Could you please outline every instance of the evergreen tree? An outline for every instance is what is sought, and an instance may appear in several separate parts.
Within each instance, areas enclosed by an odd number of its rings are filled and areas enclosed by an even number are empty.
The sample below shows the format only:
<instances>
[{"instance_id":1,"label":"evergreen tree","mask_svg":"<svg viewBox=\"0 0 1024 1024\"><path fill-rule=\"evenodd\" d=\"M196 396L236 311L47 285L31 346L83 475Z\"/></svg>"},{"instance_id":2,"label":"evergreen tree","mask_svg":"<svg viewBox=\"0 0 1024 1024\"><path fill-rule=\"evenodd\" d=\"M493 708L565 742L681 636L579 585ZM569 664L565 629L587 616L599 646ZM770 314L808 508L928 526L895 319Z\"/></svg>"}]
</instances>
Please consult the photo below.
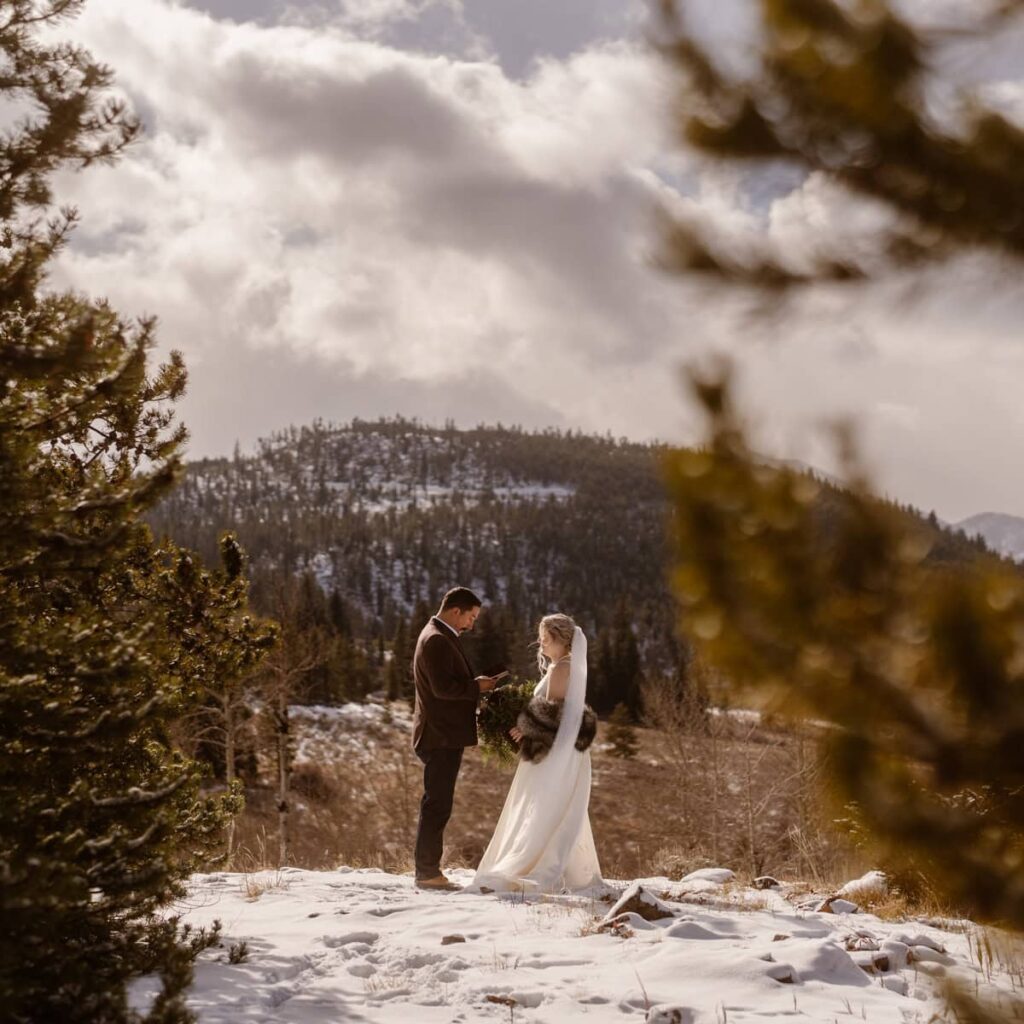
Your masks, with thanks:
<instances>
[{"instance_id":1,"label":"evergreen tree","mask_svg":"<svg viewBox=\"0 0 1024 1024\"><path fill-rule=\"evenodd\" d=\"M595 653L592 660L592 685L590 699L597 714L610 714L620 705L624 706L634 722L639 720L642 710L642 678L639 648L630 619L628 607L621 601L617 603L611 627L599 631Z\"/></svg>"},{"instance_id":2,"label":"evergreen tree","mask_svg":"<svg viewBox=\"0 0 1024 1024\"><path fill-rule=\"evenodd\" d=\"M839 808L853 808L859 825L891 863L923 872L945 897L975 915L1024 928L1024 714L1019 637L1024 634L1024 579L1019 568L989 557L965 572L925 561L931 539L860 485L845 494L826 544L815 508L817 485L790 470L765 471L747 446L725 382L710 380L694 384L711 423L711 443L705 451L675 453L666 464L675 503L677 590L683 606L683 624L703 658L735 687L772 698L771 711L836 723L825 735L826 763ZM846 464L850 479L863 480L855 464Z\"/></svg>"},{"instance_id":3,"label":"evergreen tree","mask_svg":"<svg viewBox=\"0 0 1024 1024\"><path fill-rule=\"evenodd\" d=\"M413 611L410 623L410 637L413 644L434 613L431 607L425 600L421 600L416 603ZM438 589L438 593L444 592Z\"/></svg>"},{"instance_id":4,"label":"evergreen tree","mask_svg":"<svg viewBox=\"0 0 1024 1024\"><path fill-rule=\"evenodd\" d=\"M388 700L395 700L414 697L411 675L412 652L407 621L401 617L394 637L386 672Z\"/></svg>"},{"instance_id":5,"label":"evergreen tree","mask_svg":"<svg viewBox=\"0 0 1024 1024\"><path fill-rule=\"evenodd\" d=\"M183 1003L194 954L216 935L180 936L176 919L160 920L156 912L184 893L183 880L219 843L234 800L201 795L202 766L173 745L174 724L193 699L192 684L236 653L235 638L204 622L198 652L191 636L170 628L176 611L164 603L170 590L189 595L189 583L164 562L139 516L169 490L178 474L184 433L165 406L183 394L186 376L177 352L151 377L146 370L154 323L126 323L103 301L42 290L47 263L65 242L77 216L72 209L52 215L49 176L55 171L112 159L137 135L138 125L119 102L105 100L112 74L78 48L54 42L47 29L82 6L75 0L9 0L3 6L0 43L5 65L0 91L9 109L28 111L0 137L0 609L0 1007L10 1021L127 1022L126 982L141 971L157 971L163 984L147 1019L169 1023L192 1020Z\"/></svg>"},{"instance_id":6,"label":"evergreen tree","mask_svg":"<svg viewBox=\"0 0 1024 1024\"><path fill-rule=\"evenodd\" d=\"M193 555L166 541L158 548L142 544L137 555L146 563L146 597L154 610L167 616L161 627L168 636L178 638L177 650L167 666L180 681L184 716L182 741L213 753L214 770L224 779L232 806L238 806L242 791L236 775L241 743L249 730L250 698L254 687L252 675L276 640L277 628L248 614L244 556L233 534L225 533L221 538L221 568L214 573L204 568ZM226 837L226 860L230 864L234 840L234 820L228 822Z\"/></svg>"},{"instance_id":7,"label":"evergreen tree","mask_svg":"<svg viewBox=\"0 0 1024 1024\"><path fill-rule=\"evenodd\" d=\"M695 395L710 420L704 450L673 455L667 460L677 544L676 590L683 604L684 625L706 660L736 687L770 697L777 711L831 721L824 763L838 803L891 862L926 876L941 896L976 915L1024 929L1024 711L1019 654L1024 627L1024 582L1019 569L980 548L968 571L953 571L949 552L964 541L942 530L934 513L916 523L871 494L847 435L839 435L840 454L852 488L821 503L829 488L787 470L765 471L747 445L727 374L691 377ZM944 37L920 28L888 0L849 5L835 0L761 0L755 75L732 79L678 19L667 47L685 76L684 134L690 143L725 160L786 160L886 206L892 215L879 247L889 269L984 250L1019 261L1024 254L1024 129L989 105L979 90L942 80ZM872 273L823 238L815 264L800 269L755 246L730 259L693 225L676 224L671 249L678 268L712 273L724 284L782 287L825 279L846 280ZM1021 26L1022 4L978 5L975 37ZM957 1020L994 1021L1021 1009L985 1006L963 988L947 989ZM941 93L950 122L943 124L931 99Z\"/></svg>"},{"instance_id":8,"label":"evergreen tree","mask_svg":"<svg viewBox=\"0 0 1024 1024\"><path fill-rule=\"evenodd\" d=\"M364 503L381 501L379 480L394 466L402 494L411 480L412 453L423 451L436 458L437 432L402 420L329 427L320 432L320 460L329 467L338 505L325 510L315 504L308 482L315 456L309 429L285 432L263 443L260 452L236 466L229 458L198 461L150 519L154 526L211 561L217 557L216 539L224 522L231 520L253 561L252 607L272 616L273 593L282 580L319 553L328 552L333 569L327 613L329 631L345 633L351 644L332 644L309 698L319 701L357 699L366 692L387 688L387 674L373 658L394 639L399 617L409 618L411 641L454 576L453 549L461 544L468 577L493 580L493 588L481 591L492 627L483 618L463 641L482 668L476 645L493 645L494 668L507 667L519 678L530 678L536 669L530 649L539 616L560 606L588 625L596 657L600 631L614 636L622 596L636 641L619 625L620 648L640 647L641 677L661 678L672 675L678 659L673 603L663 568L670 555L663 535L667 504L658 476L658 448L579 435L559 435L487 428L452 433L442 454L456 477L482 480L481 463L502 489L545 476L578 492L558 503L529 495L467 505L459 511L459 529L451 527L452 506L441 496L413 511L400 498L376 512ZM969 565L982 549L937 526L930 559ZM600 706L605 715L621 700L636 708L636 671L625 671ZM832 522L830 487L821 487L821 515ZM379 616L373 603L376 581L382 582L383 610ZM289 522L295 543L282 536L281 520ZM557 592L550 582L551 564L558 565ZM592 664L594 689L601 679L600 665ZM414 601L401 597L407 585Z\"/></svg>"},{"instance_id":9,"label":"evergreen tree","mask_svg":"<svg viewBox=\"0 0 1024 1024\"><path fill-rule=\"evenodd\" d=\"M500 612L490 605L486 605L481 611L474 629L463 642L464 646L471 658L472 662L484 674L492 674L507 668L509 661L508 642Z\"/></svg>"},{"instance_id":10,"label":"evergreen tree","mask_svg":"<svg viewBox=\"0 0 1024 1024\"><path fill-rule=\"evenodd\" d=\"M634 722L639 720L642 710L642 687L641 664L639 649L627 606L621 601L617 607L613 630L612 643L613 673L613 691L618 700L623 704Z\"/></svg>"},{"instance_id":11,"label":"evergreen tree","mask_svg":"<svg viewBox=\"0 0 1024 1024\"><path fill-rule=\"evenodd\" d=\"M823 175L844 188L889 207L895 215L880 235L879 254L896 267L949 257L967 247L979 246L1017 258L1024 256L1024 196L1019 171L1024 162L1024 129L987 103L980 90L946 83L948 123L941 124L929 99L935 93L929 76L944 62L936 51L942 36L920 28L888 0L850 5L837 0L760 0L758 74L733 77L677 15L678 2L666 0L663 45L682 77L683 134L687 142L712 156L731 161L783 161ZM743 282L774 288L824 279L843 281L863 277L871 268L853 260L828 237L817 247L802 246L801 260L814 253L813 265L801 269L773 254L767 246L729 257L712 242L710 233L691 224L675 223L670 255L678 268L712 274L727 282ZM1011 0L978 12L974 26L979 36L1019 26L1020 0Z\"/></svg>"},{"instance_id":12,"label":"evergreen tree","mask_svg":"<svg viewBox=\"0 0 1024 1024\"><path fill-rule=\"evenodd\" d=\"M328 618L333 632L338 635L346 637L351 636L351 622L346 608L344 599L338 589L332 589L328 603Z\"/></svg>"},{"instance_id":13,"label":"evergreen tree","mask_svg":"<svg viewBox=\"0 0 1024 1024\"><path fill-rule=\"evenodd\" d=\"M615 698L614 682L615 674L614 652L612 647L610 630L598 630L594 652L588 674L588 701L598 715L609 714L619 702Z\"/></svg>"}]
</instances>

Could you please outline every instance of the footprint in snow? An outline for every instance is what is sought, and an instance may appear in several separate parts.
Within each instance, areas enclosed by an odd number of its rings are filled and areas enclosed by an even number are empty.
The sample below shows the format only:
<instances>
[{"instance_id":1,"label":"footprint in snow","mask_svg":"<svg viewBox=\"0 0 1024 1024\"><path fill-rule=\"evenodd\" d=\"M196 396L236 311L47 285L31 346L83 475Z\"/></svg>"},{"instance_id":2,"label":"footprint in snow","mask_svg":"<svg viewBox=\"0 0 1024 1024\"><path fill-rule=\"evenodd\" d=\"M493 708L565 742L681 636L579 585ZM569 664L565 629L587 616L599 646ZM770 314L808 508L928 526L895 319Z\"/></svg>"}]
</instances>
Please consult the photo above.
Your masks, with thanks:
<instances>
[{"instance_id":1,"label":"footprint in snow","mask_svg":"<svg viewBox=\"0 0 1024 1024\"><path fill-rule=\"evenodd\" d=\"M369 949L379 938L379 934L371 931L353 931L336 935L324 935L321 940L327 948L335 948L356 943L366 945Z\"/></svg>"},{"instance_id":2,"label":"footprint in snow","mask_svg":"<svg viewBox=\"0 0 1024 1024\"><path fill-rule=\"evenodd\" d=\"M558 959L548 960L538 959L520 965L526 968L541 970L562 967L569 967L586 966L592 962L584 959ZM539 957L544 954L536 954Z\"/></svg>"}]
</instances>

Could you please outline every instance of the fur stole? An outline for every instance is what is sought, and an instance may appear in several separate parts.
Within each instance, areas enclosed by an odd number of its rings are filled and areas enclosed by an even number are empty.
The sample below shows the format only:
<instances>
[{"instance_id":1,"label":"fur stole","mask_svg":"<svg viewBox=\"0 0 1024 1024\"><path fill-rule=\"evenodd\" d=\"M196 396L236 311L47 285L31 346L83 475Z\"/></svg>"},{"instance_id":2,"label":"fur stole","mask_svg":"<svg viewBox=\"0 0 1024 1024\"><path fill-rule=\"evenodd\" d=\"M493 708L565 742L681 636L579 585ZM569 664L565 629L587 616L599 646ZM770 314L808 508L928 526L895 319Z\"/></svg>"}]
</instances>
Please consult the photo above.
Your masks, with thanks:
<instances>
[{"instance_id":1,"label":"fur stole","mask_svg":"<svg viewBox=\"0 0 1024 1024\"><path fill-rule=\"evenodd\" d=\"M563 702L550 700L535 695L518 717L517 726L523 734L520 746L520 757L524 760L536 763L544 759L553 745L562 713ZM582 721L575 743L576 750L583 751L589 747L595 738L597 727L597 716L588 705L584 705Z\"/></svg>"}]
</instances>

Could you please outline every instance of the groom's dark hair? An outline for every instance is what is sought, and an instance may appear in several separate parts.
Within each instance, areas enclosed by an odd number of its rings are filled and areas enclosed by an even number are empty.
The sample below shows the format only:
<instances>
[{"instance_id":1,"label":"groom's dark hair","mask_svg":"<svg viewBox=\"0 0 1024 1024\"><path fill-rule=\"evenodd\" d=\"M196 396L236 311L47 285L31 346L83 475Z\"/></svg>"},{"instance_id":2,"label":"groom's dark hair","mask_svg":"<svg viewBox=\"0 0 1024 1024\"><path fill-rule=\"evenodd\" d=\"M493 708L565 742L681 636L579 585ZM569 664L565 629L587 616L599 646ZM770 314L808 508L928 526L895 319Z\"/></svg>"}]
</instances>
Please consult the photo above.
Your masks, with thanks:
<instances>
[{"instance_id":1,"label":"groom's dark hair","mask_svg":"<svg viewBox=\"0 0 1024 1024\"><path fill-rule=\"evenodd\" d=\"M482 601L474 592L467 588L459 586L449 590L442 599L440 609L441 613L454 607L463 612L482 606Z\"/></svg>"}]
</instances>

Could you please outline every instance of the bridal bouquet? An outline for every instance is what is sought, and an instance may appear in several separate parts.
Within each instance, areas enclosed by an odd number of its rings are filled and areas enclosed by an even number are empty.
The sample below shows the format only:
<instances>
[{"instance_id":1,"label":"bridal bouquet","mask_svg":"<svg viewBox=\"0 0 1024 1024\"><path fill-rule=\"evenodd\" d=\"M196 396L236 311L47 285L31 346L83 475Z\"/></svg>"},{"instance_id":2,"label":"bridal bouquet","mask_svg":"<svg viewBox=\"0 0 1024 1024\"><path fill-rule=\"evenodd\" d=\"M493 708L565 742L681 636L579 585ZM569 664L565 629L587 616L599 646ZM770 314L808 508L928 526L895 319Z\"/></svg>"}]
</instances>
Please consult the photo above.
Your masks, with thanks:
<instances>
[{"instance_id":1,"label":"bridal bouquet","mask_svg":"<svg viewBox=\"0 0 1024 1024\"><path fill-rule=\"evenodd\" d=\"M515 764L518 758L519 748L509 735L509 730L515 726L519 715L533 696L535 684L531 683L508 684L482 694L477 713L478 732L481 750L485 760L495 760L507 766Z\"/></svg>"}]
</instances>

